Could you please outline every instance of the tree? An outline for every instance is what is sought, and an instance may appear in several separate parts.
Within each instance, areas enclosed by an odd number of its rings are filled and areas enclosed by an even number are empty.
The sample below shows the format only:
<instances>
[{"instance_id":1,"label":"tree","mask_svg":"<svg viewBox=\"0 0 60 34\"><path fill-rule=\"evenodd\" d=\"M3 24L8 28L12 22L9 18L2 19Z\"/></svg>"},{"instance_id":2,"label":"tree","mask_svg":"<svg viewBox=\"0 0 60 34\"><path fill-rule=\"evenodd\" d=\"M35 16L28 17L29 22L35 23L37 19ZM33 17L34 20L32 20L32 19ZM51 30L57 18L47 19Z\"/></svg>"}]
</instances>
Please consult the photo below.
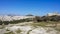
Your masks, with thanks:
<instances>
[{"instance_id":1,"label":"tree","mask_svg":"<svg viewBox=\"0 0 60 34\"><path fill-rule=\"evenodd\" d=\"M42 20L40 16L35 16L34 20L33 18L34 22L41 22Z\"/></svg>"},{"instance_id":2,"label":"tree","mask_svg":"<svg viewBox=\"0 0 60 34\"><path fill-rule=\"evenodd\" d=\"M0 23L1 26L3 24L1 20Z\"/></svg>"}]
</instances>

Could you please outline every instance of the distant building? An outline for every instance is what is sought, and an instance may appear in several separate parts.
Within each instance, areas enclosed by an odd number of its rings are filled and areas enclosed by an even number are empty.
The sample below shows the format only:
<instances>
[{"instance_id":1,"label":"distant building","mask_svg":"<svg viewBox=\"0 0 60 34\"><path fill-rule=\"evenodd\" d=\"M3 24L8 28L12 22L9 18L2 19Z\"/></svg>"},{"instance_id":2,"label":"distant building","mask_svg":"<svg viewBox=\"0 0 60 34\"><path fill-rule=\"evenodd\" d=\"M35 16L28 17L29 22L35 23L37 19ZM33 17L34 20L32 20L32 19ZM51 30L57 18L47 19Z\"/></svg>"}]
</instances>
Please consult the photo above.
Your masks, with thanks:
<instances>
[{"instance_id":1,"label":"distant building","mask_svg":"<svg viewBox=\"0 0 60 34\"><path fill-rule=\"evenodd\" d=\"M0 20L3 21L11 21L16 20L25 19L27 18L32 19L36 17L34 16L10 16L6 15L4 16L0 16Z\"/></svg>"},{"instance_id":2,"label":"distant building","mask_svg":"<svg viewBox=\"0 0 60 34\"><path fill-rule=\"evenodd\" d=\"M47 16L51 16L55 15L60 16L60 14L56 12L54 13L48 13Z\"/></svg>"}]
</instances>

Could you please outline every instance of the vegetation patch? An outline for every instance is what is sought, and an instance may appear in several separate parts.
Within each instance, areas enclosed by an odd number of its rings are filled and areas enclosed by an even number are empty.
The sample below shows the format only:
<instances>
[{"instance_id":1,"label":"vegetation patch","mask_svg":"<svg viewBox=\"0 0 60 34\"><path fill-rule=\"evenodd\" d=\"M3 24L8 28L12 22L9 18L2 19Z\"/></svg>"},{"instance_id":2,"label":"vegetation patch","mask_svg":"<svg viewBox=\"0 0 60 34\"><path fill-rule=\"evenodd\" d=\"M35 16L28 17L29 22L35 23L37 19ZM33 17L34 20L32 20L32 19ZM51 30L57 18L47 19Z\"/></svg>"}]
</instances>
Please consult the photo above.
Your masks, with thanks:
<instances>
[{"instance_id":1,"label":"vegetation patch","mask_svg":"<svg viewBox=\"0 0 60 34\"><path fill-rule=\"evenodd\" d=\"M14 34L12 30L11 32L5 33L3 34Z\"/></svg>"},{"instance_id":2,"label":"vegetation patch","mask_svg":"<svg viewBox=\"0 0 60 34\"><path fill-rule=\"evenodd\" d=\"M30 25L35 26L45 26L49 23L42 22L38 22L40 23L33 23Z\"/></svg>"},{"instance_id":3,"label":"vegetation patch","mask_svg":"<svg viewBox=\"0 0 60 34\"><path fill-rule=\"evenodd\" d=\"M17 32L15 33L19 33L23 32L19 29L15 31Z\"/></svg>"},{"instance_id":4,"label":"vegetation patch","mask_svg":"<svg viewBox=\"0 0 60 34\"><path fill-rule=\"evenodd\" d=\"M60 31L60 27L56 28L58 27L55 27L55 30Z\"/></svg>"}]
</instances>

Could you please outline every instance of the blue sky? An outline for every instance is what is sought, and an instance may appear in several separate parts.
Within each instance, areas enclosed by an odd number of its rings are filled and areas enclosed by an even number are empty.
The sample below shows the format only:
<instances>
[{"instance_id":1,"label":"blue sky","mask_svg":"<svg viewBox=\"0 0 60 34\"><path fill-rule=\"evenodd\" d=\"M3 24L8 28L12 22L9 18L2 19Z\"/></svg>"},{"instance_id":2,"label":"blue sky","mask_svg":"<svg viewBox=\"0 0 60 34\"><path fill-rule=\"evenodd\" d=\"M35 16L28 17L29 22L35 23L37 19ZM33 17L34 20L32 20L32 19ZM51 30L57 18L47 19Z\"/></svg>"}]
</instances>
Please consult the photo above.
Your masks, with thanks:
<instances>
[{"instance_id":1,"label":"blue sky","mask_svg":"<svg viewBox=\"0 0 60 34\"><path fill-rule=\"evenodd\" d=\"M7 14L5 15L10 14L23 15L31 14L35 15L42 16L48 13L56 12L60 13L60 0L0 0L0 14L2 15Z\"/></svg>"}]
</instances>

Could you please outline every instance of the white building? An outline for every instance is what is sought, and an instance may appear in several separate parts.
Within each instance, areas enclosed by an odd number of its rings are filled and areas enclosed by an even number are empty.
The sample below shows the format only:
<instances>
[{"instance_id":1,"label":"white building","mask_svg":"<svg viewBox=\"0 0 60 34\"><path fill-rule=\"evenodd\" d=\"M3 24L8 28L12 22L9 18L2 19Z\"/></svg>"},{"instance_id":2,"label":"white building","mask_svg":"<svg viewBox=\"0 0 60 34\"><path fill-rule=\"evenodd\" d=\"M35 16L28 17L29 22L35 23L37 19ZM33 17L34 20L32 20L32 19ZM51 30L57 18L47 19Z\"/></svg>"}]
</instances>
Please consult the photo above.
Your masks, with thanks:
<instances>
[{"instance_id":1,"label":"white building","mask_svg":"<svg viewBox=\"0 0 60 34\"><path fill-rule=\"evenodd\" d=\"M0 20L3 21L10 21L17 20L29 18L34 18L36 16L10 16L6 15L4 16L0 16Z\"/></svg>"},{"instance_id":2,"label":"white building","mask_svg":"<svg viewBox=\"0 0 60 34\"><path fill-rule=\"evenodd\" d=\"M58 13L48 13L47 16L51 16L55 15L60 16L60 14Z\"/></svg>"}]
</instances>

